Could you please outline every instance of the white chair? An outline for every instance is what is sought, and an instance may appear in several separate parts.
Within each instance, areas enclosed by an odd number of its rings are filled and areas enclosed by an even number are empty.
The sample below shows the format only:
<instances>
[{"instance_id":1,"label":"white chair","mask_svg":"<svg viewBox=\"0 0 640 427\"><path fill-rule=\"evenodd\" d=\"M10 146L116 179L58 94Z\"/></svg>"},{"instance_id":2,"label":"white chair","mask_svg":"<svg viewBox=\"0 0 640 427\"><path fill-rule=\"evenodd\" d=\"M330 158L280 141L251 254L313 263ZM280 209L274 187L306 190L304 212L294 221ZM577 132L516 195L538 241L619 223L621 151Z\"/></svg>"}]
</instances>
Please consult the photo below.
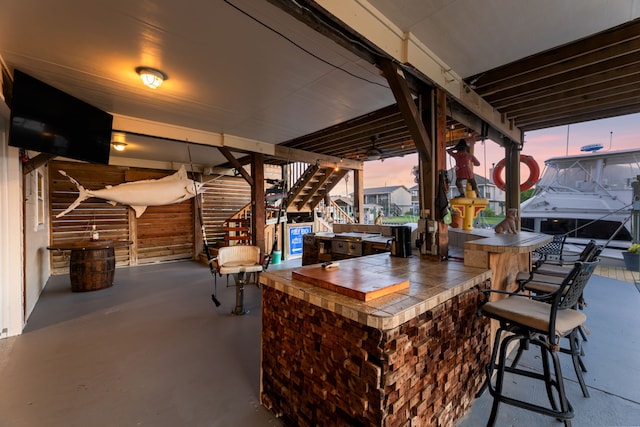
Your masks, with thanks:
<instances>
[{"instance_id":1,"label":"white chair","mask_svg":"<svg viewBox=\"0 0 640 427\"><path fill-rule=\"evenodd\" d=\"M213 264L218 274L223 275L234 275L236 286L236 305L232 313L238 315L246 314L243 304L244 285L246 284L246 273L256 273L256 275L263 270L263 263L260 248L255 246L237 245L235 246L221 247L218 251L217 257L212 259ZM256 276L256 284L258 280Z\"/></svg>"}]
</instances>

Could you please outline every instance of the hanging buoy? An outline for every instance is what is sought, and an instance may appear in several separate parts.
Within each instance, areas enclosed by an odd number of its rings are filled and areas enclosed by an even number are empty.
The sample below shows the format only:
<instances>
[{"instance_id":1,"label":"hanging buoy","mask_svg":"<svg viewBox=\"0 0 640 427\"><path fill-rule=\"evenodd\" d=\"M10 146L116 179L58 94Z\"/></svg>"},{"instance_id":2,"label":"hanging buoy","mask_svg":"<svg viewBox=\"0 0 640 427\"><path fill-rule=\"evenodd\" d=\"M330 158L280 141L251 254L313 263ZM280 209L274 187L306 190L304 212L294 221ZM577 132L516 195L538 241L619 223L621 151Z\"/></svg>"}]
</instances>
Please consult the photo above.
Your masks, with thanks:
<instances>
[{"instance_id":1,"label":"hanging buoy","mask_svg":"<svg viewBox=\"0 0 640 427\"><path fill-rule=\"evenodd\" d=\"M526 181L520 184L520 190L521 192L532 188L539 179L540 171L538 164L532 156L521 154L519 159L521 163L524 163L529 169L529 175ZM493 182L501 190L505 191L506 187L505 181L502 179L501 174L506 165L506 159L502 159L495 167L493 171Z\"/></svg>"}]
</instances>

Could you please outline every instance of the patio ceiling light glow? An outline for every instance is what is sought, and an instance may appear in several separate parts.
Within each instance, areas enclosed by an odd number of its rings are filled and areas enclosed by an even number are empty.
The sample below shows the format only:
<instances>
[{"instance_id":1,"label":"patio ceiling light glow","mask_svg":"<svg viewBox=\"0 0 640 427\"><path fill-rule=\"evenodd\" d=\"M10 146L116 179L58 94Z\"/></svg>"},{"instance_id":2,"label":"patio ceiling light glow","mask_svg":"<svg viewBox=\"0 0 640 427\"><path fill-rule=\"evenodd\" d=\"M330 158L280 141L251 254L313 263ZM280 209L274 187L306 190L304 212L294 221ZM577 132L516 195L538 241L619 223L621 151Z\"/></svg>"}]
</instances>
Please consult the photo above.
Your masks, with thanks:
<instances>
[{"instance_id":1,"label":"patio ceiling light glow","mask_svg":"<svg viewBox=\"0 0 640 427\"><path fill-rule=\"evenodd\" d=\"M127 145L125 141L125 135L122 133L113 133L111 142L114 149L118 151L124 151Z\"/></svg>"},{"instance_id":2,"label":"patio ceiling light glow","mask_svg":"<svg viewBox=\"0 0 640 427\"><path fill-rule=\"evenodd\" d=\"M147 67L137 67L136 71L145 85L150 88L155 89L162 85L163 81L168 78L166 74L159 70L153 68Z\"/></svg>"}]
</instances>

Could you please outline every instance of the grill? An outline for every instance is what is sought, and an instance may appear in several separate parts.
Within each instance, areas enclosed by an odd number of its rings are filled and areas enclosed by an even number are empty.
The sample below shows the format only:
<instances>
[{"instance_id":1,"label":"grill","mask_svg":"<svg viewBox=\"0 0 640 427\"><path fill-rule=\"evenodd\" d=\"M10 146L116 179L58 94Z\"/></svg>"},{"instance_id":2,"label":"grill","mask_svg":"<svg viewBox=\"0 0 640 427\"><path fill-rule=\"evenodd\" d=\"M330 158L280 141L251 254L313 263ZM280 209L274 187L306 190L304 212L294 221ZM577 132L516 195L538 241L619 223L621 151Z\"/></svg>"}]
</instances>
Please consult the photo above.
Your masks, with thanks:
<instances>
[{"instance_id":1,"label":"grill","mask_svg":"<svg viewBox=\"0 0 640 427\"><path fill-rule=\"evenodd\" d=\"M363 255L363 239L370 237L379 237L379 234L351 233L341 233L335 235L332 240L332 253L340 255L354 256L354 257Z\"/></svg>"},{"instance_id":2,"label":"grill","mask_svg":"<svg viewBox=\"0 0 640 427\"><path fill-rule=\"evenodd\" d=\"M334 254L354 256L362 256L362 239L354 237L334 237L332 240L332 253Z\"/></svg>"}]
</instances>

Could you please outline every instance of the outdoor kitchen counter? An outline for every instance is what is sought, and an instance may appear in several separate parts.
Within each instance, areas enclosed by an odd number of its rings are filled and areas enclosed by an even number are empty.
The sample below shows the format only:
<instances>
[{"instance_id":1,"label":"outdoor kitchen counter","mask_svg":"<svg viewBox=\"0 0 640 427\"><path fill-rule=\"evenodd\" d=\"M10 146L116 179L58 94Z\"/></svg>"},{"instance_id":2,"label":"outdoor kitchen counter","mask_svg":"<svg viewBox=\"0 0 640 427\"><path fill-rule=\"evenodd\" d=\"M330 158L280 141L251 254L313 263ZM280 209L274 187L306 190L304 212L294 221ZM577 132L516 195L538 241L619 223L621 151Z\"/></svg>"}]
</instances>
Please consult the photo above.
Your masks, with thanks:
<instances>
[{"instance_id":1,"label":"outdoor kitchen counter","mask_svg":"<svg viewBox=\"0 0 640 427\"><path fill-rule=\"evenodd\" d=\"M392 237L379 234L381 233L347 232L336 233L326 232L313 233L303 236L303 248L302 265L310 265L328 261L342 260L365 255L370 255L389 251L391 247Z\"/></svg>"},{"instance_id":2,"label":"outdoor kitchen counter","mask_svg":"<svg viewBox=\"0 0 640 427\"><path fill-rule=\"evenodd\" d=\"M260 281L264 286L269 287L368 326L383 330L389 330L431 309L445 301L482 283L491 277L491 272L485 268L466 267L460 262L433 262L421 259L417 255L407 258L394 257L386 253L338 261L341 267L357 268L375 272L381 275L390 274L396 277L405 278L410 281L410 288L365 302L292 278L293 269L268 271L260 274Z\"/></svg>"},{"instance_id":3,"label":"outdoor kitchen counter","mask_svg":"<svg viewBox=\"0 0 640 427\"><path fill-rule=\"evenodd\" d=\"M470 234L475 234L476 239L464 241L464 262L465 266L492 269L492 289L513 291L517 287L516 280L519 271L530 271L533 251L552 241L553 237L549 235L522 231L515 234L497 234L492 230L475 230Z\"/></svg>"},{"instance_id":4,"label":"outdoor kitchen counter","mask_svg":"<svg viewBox=\"0 0 640 427\"><path fill-rule=\"evenodd\" d=\"M453 426L466 412L483 380L483 368L489 357L489 321L476 315L481 289L489 288L491 272L484 268L473 268L456 261L434 262L422 259L417 255L407 258L393 257L386 253L340 261L340 268L356 268L375 273L382 280L389 275L409 280L409 287L365 302L292 278L293 272L310 267L262 272L259 280L263 286L261 360L261 403L282 418L287 425L356 425L403 426L409 418L419 425Z\"/></svg>"}]
</instances>

